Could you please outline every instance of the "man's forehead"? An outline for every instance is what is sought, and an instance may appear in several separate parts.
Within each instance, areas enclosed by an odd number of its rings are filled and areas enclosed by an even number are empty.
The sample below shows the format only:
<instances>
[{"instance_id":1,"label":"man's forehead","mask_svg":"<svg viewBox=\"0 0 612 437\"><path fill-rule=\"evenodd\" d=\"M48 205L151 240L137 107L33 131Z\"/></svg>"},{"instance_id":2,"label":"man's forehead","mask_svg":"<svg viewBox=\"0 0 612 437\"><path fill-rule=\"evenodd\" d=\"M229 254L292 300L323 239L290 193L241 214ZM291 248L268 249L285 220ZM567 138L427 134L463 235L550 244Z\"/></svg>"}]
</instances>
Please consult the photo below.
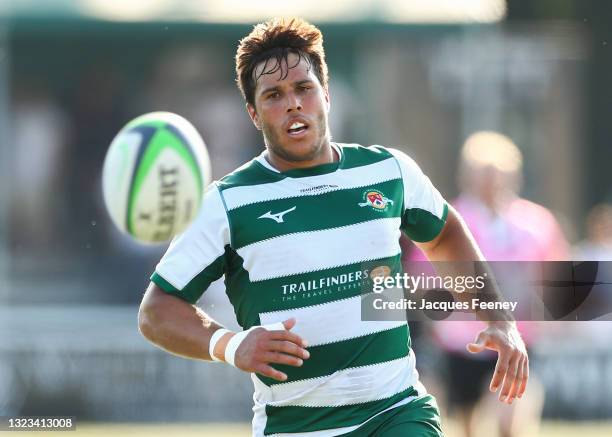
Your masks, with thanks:
<instances>
[{"instance_id":1,"label":"man's forehead","mask_svg":"<svg viewBox=\"0 0 612 437\"><path fill-rule=\"evenodd\" d=\"M286 59L281 58L280 60L274 57L268 59L257 64L253 72L256 88L263 85L270 86L275 86L280 82L285 80L290 82L299 81L307 79L317 79L312 71L312 67L306 58L290 52Z\"/></svg>"}]
</instances>

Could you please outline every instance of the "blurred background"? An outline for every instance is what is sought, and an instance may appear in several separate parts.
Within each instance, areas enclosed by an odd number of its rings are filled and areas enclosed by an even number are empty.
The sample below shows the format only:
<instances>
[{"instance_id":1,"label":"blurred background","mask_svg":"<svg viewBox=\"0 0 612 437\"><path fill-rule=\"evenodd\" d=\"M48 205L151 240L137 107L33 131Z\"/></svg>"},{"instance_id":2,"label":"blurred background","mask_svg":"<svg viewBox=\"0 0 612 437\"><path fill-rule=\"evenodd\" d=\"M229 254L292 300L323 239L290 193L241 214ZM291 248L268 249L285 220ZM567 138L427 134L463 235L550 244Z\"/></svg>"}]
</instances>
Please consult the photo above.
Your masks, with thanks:
<instances>
[{"instance_id":1,"label":"blurred background","mask_svg":"<svg viewBox=\"0 0 612 437\"><path fill-rule=\"evenodd\" d=\"M118 129L139 114L160 110L181 113L197 127L209 147L215 179L262 151L263 141L251 124L235 82L234 59L237 43L257 22L273 16L300 15L321 27L331 78L331 129L334 141L395 146L411 154L447 199L479 197L461 175L464 142L472 133L483 130L504 133L520 152L520 165L511 169L518 182L508 190L539 207L558 247L547 259L612 260L612 82L612 3L605 0L476 0L452 1L385 0L266 2L163 0L0 0L0 415L70 415L89 423L198 423L198 435L248 435L252 388L248 376L228 367L175 358L156 349L138 335L137 306L165 246L144 247L132 242L113 227L101 201L101 168L105 153ZM498 424L502 435L612 435L612 326L604 321L537 327L531 345L536 386L529 424L503 426L509 414L489 410L472 430L449 399L444 346L428 326L414 326L418 366L447 413L448 435L494 435ZM223 323L237 327L221 283L215 283L199 304ZM491 222L475 222L496 246L499 229L513 229L502 209L492 208ZM229 431L205 426L219 422L240 424ZM471 401L479 412L492 395ZM529 232L537 237L540 221L517 214L537 226ZM511 259L541 259L519 254Z\"/></svg>"}]
</instances>

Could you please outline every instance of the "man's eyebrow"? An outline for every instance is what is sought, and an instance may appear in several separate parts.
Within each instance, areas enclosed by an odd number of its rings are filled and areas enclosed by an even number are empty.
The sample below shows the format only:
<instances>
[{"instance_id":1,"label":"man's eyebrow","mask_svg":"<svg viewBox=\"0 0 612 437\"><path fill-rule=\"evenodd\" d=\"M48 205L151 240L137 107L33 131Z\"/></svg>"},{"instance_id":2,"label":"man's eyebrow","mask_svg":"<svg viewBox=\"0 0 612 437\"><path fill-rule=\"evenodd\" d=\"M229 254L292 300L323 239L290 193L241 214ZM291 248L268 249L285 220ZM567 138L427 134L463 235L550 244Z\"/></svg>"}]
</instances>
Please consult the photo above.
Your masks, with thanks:
<instances>
[{"instance_id":1,"label":"man's eyebrow","mask_svg":"<svg viewBox=\"0 0 612 437\"><path fill-rule=\"evenodd\" d=\"M294 84L298 86L300 85L309 84L313 83L313 80L309 79L305 79L298 81Z\"/></svg>"},{"instance_id":2,"label":"man's eyebrow","mask_svg":"<svg viewBox=\"0 0 612 437\"><path fill-rule=\"evenodd\" d=\"M274 86L263 89L260 93L260 95L264 95L273 91L279 91L281 87L277 86ZM300 80L293 83L293 86L299 86L307 84L312 84L314 80L310 79L302 79L304 80Z\"/></svg>"},{"instance_id":3,"label":"man's eyebrow","mask_svg":"<svg viewBox=\"0 0 612 437\"><path fill-rule=\"evenodd\" d=\"M263 95L273 91L277 91L280 89L279 86L274 86L263 89L260 93L260 95Z\"/></svg>"}]
</instances>

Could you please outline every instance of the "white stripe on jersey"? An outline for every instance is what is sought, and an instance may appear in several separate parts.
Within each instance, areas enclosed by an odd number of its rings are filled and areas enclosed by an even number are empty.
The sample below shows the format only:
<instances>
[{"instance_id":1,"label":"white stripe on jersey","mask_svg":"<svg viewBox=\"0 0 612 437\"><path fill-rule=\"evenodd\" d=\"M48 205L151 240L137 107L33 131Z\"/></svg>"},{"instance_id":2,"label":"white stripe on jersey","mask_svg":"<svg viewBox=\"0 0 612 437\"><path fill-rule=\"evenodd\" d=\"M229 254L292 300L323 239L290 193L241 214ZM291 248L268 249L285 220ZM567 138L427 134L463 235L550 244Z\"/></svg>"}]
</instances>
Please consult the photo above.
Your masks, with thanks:
<instances>
[{"instance_id":1,"label":"white stripe on jersey","mask_svg":"<svg viewBox=\"0 0 612 437\"><path fill-rule=\"evenodd\" d=\"M272 406L330 407L352 405L388 398L416 384L418 380L418 374L415 370L415 364L414 353L410 355L390 361L371 365L340 370L330 375L326 376L267 386L255 378L256 401Z\"/></svg>"},{"instance_id":2,"label":"white stripe on jersey","mask_svg":"<svg viewBox=\"0 0 612 437\"><path fill-rule=\"evenodd\" d=\"M344 405L353 405L388 398L416 384L418 380L418 372L414 371L415 365L414 352L408 356L368 366L356 367L340 370L330 375L281 384L276 384L269 387L256 378L254 379L257 402L261 402L274 407L340 407Z\"/></svg>"},{"instance_id":3,"label":"white stripe on jersey","mask_svg":"<svg viewBox=\"0 0 612 437\"><path fill-rule=\"evenodd\" d=\"M395 256L400 253L399 241L401 217L372 220L342 227L288 234L254 243L241 248L236 251L244 260L243 266L249 273L249 280L253 282L333 268L360 262Z\"/></svg>"},{"instance_id":4,"label":"white stripe on jersey","mask_svg":"<svg viewBox=\"0 0 612 437\"><path fill-rule=\"evenodd\" d=\"M386 148L396 158L400 168L402 176L405 196L404 203L404 210L408 209L417 208L425 210L435 215L436 217L441 218L443 214L445 202L438 190L432 185L430 179L424 175L422 171L416 162L406 154L398 150L391 148Z\"/></svg>"},{"instance_id":5,"label":"white stripe on jersey","mask_svg":"<svg viewBox=\"0 0 612 437\"><path fill-rule=\"evenodd\" d=\"M306 340L310 346L322 345L355 338L392 329L406 324L406 321L361 321L361 295L349 298L311 306L264 313L260 313L261 325L287 320L292 317L296 319L296 324L292 331Z\"/></svg>"},{"instance_id":6,"label":"white stripe on jersey","mask_svg":"<svg viewBox=\"0 0 612 437\"><path fill-rule=\"evenodd\" d=\"M170 245L165 254L156 267L156 272L178 290L182 290L195 277L225 252L225 245L229 244L230 237L229 222L216 184L212 184L205 193L202 204L203 206L194 221L185 232L175 238Z\"/></svg>"}]
</instances>

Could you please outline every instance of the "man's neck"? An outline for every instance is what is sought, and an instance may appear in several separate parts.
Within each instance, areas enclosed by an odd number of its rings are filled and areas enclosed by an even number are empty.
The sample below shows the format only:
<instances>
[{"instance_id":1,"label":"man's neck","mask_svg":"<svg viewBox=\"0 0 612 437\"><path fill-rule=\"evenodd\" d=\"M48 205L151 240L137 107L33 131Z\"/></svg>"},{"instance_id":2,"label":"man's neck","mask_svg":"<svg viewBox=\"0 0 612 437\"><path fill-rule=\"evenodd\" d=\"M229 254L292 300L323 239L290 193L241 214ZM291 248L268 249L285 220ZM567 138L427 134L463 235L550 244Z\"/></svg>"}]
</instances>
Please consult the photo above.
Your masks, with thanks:
<instances>
[{"instance_id":1,"label":"man's neck","mask_svg":"<svg viewBox=\"0 0 612 437\"><path fill-rule=\"evenodd\" d=\"M309 168L324 164L335 162L339 161L339 155L335 148L329 142L327 145L317 157L311 160L305 161L292 161L284 159L276 154L270 153L269 148L266 152L264 156L267 161L276 169L281 172L297 169Z\"/></svg>"}]
</instances>

